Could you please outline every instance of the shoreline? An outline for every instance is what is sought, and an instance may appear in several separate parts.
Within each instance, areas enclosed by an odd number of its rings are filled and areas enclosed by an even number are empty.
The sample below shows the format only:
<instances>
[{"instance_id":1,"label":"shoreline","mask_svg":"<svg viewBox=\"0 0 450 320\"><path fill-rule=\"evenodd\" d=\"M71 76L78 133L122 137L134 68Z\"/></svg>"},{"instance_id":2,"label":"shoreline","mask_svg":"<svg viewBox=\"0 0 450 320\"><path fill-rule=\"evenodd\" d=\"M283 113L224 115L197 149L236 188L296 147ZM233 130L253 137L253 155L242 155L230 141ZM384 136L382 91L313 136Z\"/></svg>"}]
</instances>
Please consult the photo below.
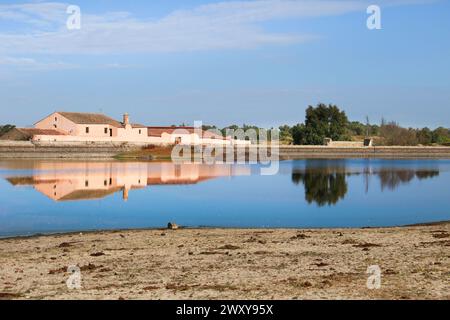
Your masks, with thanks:
<instances>
[{"instance_id":1,"label":"shoreline","mask_svg":"<svg viewBox=\"0 0 450 320\"><path fill-rule=\"evenodd\" d=\"M151 149L145 150L146 144L121 143L117 142L105 143L77 143L73 142L57 143L33 143L29 141L0 141L0 159L60 160L69 159L85 160L94 159L114 159L118 157L122 157L126 160L139 160L151 158L159 159L165 159L171 153L160 151L168 147L157 147L153 154ZM388 146L354 147L309 146L305 145L294 146L290 145L280 145L278 152L280 160L286 160L328 158L379 158L391 159L395 158L404 159L450 159L450 147L446 146ZM246 148L246 154L255 156L258 152L258 146L254 145Z\"/></svg>"},{"instance_id":2,"label":"shoreline","mask_svg":"<svg viewBox=\"0 0 450 320\"><path fill-rule=\"evenodd\" d=\"M450 224L450 220L429 222L390 226L379 226L371 227L373 226L351 227L270 227L266 228L260 227L232 227L210 226L200 226L192 227L178 226L178 230L224 230L326 230L330 231L337 230L356 230L379 229L406 228L417 227L427 227L445 225ZM88 230L65 231L45 233L46 232L27 235L0 236L0 242L6 240L16 240L29 239L43 237L49 237L68 236L82 234L110 233L125 232L154 231L165 231L170 229L163 227L145 227L141 228L98 229Z\"/></svg>"},{"instance_id":3,"label":"shoreline","mask_svg":"<svg viewBox=\"0 0 450 320\"><path fill-rule=\"evenodd\" d=\"M293 229L235 229L201 228L116 230L0 239L0 299L229 299L450 299L450 221L423 225L379 228ZM370 290L366 287L367 267L378 264L382 273L382 284L380 289ZM80 267L82 278L82 288L73 290L67 288L66 281L70 275L66 269L72 265Z\"/></svg>"}]
</instances>

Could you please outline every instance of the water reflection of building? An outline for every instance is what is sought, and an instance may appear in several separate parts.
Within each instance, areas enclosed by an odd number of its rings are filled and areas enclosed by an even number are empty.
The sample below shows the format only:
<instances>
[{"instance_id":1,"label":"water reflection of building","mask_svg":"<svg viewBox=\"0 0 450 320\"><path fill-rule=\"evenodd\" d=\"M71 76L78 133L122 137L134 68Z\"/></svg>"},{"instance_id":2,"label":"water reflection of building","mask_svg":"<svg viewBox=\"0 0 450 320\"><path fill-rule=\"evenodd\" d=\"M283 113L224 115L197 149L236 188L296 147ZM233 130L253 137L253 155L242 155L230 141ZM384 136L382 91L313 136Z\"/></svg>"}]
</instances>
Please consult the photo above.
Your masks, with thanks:
<instances>
[{"instance_id":1,"label":"water reflection of building","mask_svg":"<svg viewBox=\"0 0 450 320\"><path fill-rule=\"evenodd\" d=\"M203 181L220 177L227 177L250 174L250 168L245 166L193 164L151 163L91 162L35 162L33 166L33 175L6 178L10 183L16 186L23 185L31 185L38 191L56 201L69 201L95 199L102 198L122 190L124 200L128 199L130 190L139 189L154 185L170 185L195 184Z\"/></svg>"},{"instance_id":2,"label":"water reflection of building","mask_svg":"<svg viewBox=\"0 0 450 320\"><path fill-rule=\"evenodd\" d=\"M362 167L348 167L345 160L333 160L329 162L308 160L304 168L293 168L292 173L292 180L294 184L303 184L305 189L305 198L308 203L315 203L320 206L329 205L334 205L345 198L348 190L347 177L360 175L364 177L366 193L369 191L369 181L371 176L379 177L381 190L389 189L393 190L404 184L410 183L415 178L420 180L434 177L439 175L439 170L432 168L418 168L414 169L391 167L374 167L370 166Z\"/></svg>"}]
</instances>

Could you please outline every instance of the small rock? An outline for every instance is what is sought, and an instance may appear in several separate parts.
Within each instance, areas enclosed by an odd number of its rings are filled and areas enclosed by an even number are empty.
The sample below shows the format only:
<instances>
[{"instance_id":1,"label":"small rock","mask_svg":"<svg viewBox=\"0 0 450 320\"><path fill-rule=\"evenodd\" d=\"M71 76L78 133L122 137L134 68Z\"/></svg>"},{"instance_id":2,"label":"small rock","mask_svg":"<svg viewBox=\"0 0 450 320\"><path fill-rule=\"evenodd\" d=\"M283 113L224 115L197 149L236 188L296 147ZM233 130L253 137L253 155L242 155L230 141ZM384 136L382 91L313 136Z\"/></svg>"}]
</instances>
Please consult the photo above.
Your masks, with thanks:
<instances>
[{"instance_id":1,"label":"small rock","mask_svg":"<svg viewBox=\"0 0 450 320\"><path fill-rule=\"evenodd\" d=\"M240 249L240 247L232 245L227 244L227 245L222 246L217 249L231 250L235 250Z\"/></svg>"},{"instance_id":2,"label":"small rock","mask_svg":"<svg viewBox=\"0 0 450 320\"><path fill-rule=\"evenodd\" d=\"M59 247L62 248L66 248L71 246L71 244L67 242L64 242L60 244Z\"/></svg>"},{"instance_id":3,"label":"small rock","mask_svg":"<svg viewBox=\"0 0 450 320\"><path fill-rule=\"evenodd\" d=\"M95 257L97 257L105 255L103 252L96 252L91 254L90 255L90 256Z\"/></svg>"},{"instance_id":4,"label":"small rock","mask_svg":"<svg viewBox=\"0 0 450 320\"><path fill-rule=\"evenodd\" d=\"M302 233L298 233L297 235L293 236L290 238L291 240L302 239L310 238L310 236L308 236Z\"/></svg>"},{"instance_id":5,"label":"small rock","mask_svg":"<svg viewBox=\"0 0 450 320\"><path fill-rule=\"evenodd\" d=\"M179 227L176 223L170 222L169 221L167 228L171 230L175 230L179 228Z\"/></svg>"}]
</instances>

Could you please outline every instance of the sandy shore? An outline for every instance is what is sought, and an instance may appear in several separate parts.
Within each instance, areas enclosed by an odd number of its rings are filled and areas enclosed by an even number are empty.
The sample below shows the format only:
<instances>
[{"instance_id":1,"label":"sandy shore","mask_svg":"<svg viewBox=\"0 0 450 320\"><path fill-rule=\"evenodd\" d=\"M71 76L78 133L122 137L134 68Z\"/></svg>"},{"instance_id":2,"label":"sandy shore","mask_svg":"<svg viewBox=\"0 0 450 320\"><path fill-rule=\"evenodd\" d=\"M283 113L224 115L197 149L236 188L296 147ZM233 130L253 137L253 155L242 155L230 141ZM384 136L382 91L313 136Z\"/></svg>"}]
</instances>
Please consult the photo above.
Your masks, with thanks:
<instances>
[{"instance_id":1,"label":"sandy shore","mask_svg":"<svg viewBox=\"0 0 450 320\"><path fill-rule=\"evenodd\" d=\"M0 240L0 299L228 299L450 299L450 223L438 225L394 228L368 229L297 230L289 229L264 230L248 229L208 229L142 230L86 233L9 239ZM368 275L366 271L369 265L378 265L382 272L380 289L369 290L366 285ZM67 269L72 264L81 268L81 289L68 289L66 282L69 276Z\"/></svg>"}]
</instances>

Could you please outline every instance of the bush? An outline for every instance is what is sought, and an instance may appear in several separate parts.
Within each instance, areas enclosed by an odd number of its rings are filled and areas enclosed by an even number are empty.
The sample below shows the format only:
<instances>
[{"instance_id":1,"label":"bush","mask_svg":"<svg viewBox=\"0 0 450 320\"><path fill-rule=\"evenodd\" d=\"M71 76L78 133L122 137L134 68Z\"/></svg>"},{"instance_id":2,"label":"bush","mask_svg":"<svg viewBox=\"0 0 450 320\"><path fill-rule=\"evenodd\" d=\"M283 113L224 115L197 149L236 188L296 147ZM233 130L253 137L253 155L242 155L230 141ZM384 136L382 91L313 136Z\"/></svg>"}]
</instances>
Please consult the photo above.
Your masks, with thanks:
<instances>
[{"instance_id":1,"label":"bush","mask_svg":"<svg viewBox=\"0 0 450 320\"><path fill-rule=\"evenodd\" d=\"M0 126L0 136L1 136L6 133L15 128L15 126L13 125L8 124L6 125Z\"/></svg>"},{"instance_id":2,"label":"bush","mask_svg":"<svg viewBox=\"0 0 450 320\"><path fill-rule=\"evenodd\" d=\"M411 129L402 128L398 123L394 122L385 123L383 122L380 128L380 135L383 139L383 144L390 146L397 145L406 146L410 146L417 145L418 143L415 130Z\"/></svg>"}]
</instances>

